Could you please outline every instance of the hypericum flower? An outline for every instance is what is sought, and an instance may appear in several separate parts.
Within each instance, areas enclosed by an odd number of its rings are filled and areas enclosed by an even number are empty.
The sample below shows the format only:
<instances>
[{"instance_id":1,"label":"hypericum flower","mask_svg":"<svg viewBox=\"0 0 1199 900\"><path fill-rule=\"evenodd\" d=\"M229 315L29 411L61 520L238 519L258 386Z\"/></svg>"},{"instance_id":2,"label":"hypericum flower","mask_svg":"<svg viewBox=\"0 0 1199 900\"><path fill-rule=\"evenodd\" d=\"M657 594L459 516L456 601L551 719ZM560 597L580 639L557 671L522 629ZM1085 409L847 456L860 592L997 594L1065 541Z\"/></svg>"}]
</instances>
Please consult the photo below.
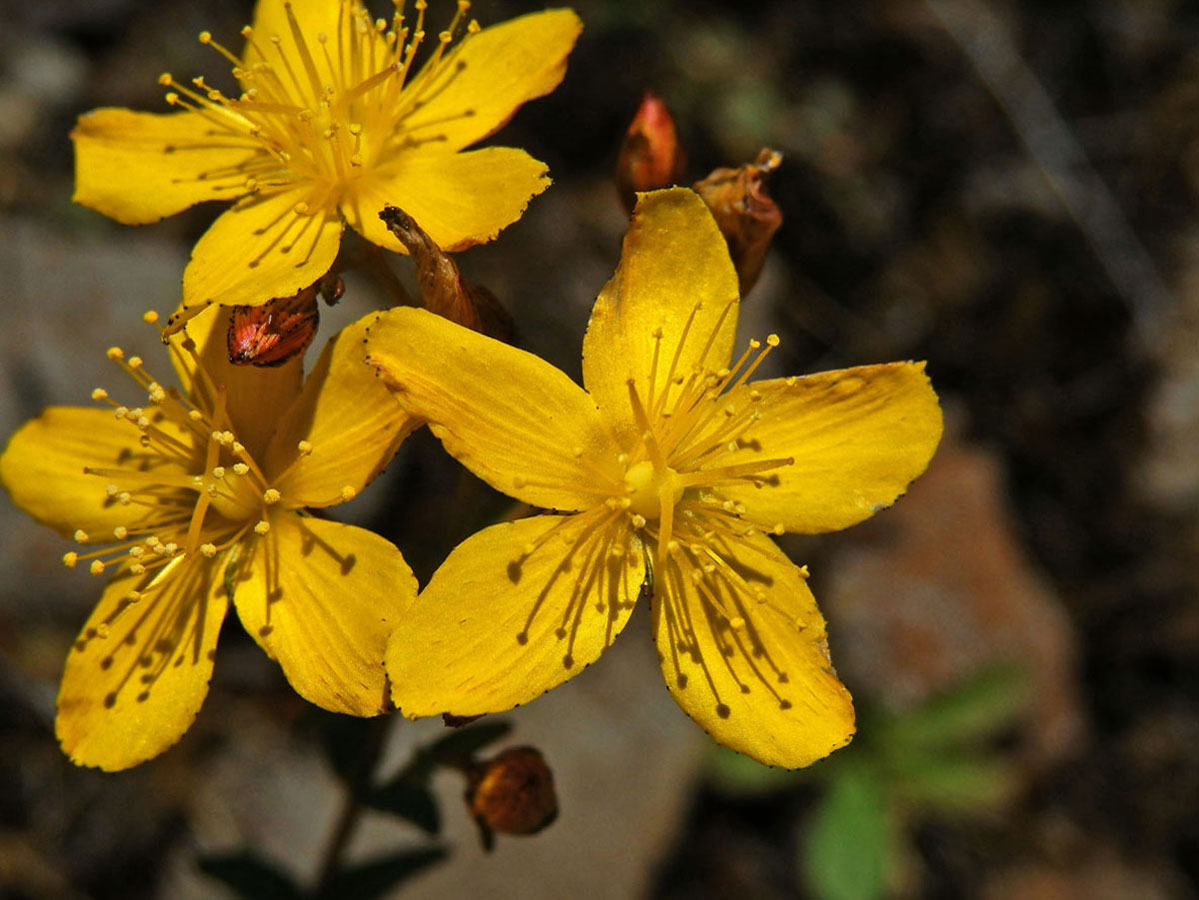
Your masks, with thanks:
<instances>
[{"instance_id":1,"label":"hypericum flower","mask_svg":"<svg viewBox=\"0 0 1199 900\"><path fill-rule=\"evenodd\" d=\"M559 9L527 15L485 30L466 18L468 0L460 0L452 23L438 35L429 60L412 75L414 57L425 36L425 0L416 0L414 22L405 19L401 0L390 23L372 19L359 0L260 0L240 59L214 41L206 31L199 38L230 60L242 94L231 99L198 77L185 85L164 74L168 103L185 111L159 115L106 107L81 116L73 135L76 151L76 201L129 225L153 222L205 200L240 200L198 241L184 275L182 306L168 324L168 331L209 303L252 305L295 294L328 272L337 255L344 221L373 243L400 253L404 249L377 216L388 203L404 208L443 249L454 250L490 240L521 215L530 198L549 186L545 165L518 148L496 147L460 152L505 125L520 105L556 88L582 24L571 10Z\"/></svg>"},{"instance_id":2,"label":"hypericum flower","mask_svg":"<svg viewBox=\"0 0 1199 900\"><path fill-rule=\"evenodd\" d=\"M68 657L58 699L57 733L65 752L77 763L117 771L151 758L177 741L194 719L207 692L220 625L232 600L247 631L281 667L298 694L326 709L369 717L387 706L382 654L400 613L416 594L415 580L397 548L369 531L305 513L304 507L324 507L350 499L384 467L411 426L409 418L361 361L365 324L352 325L330 341L304 384L298 359L272 370L234 367L226 360L227 311L211 311L170 340L171 360L183 390L163 386L141 360L113 347L107 355L145 391L141 405L124 406L99 387L91 395L111 408L50 407L14 434L0 459L0 480L18 507L88 547L65 554L64 563L113 576Z\"/></svg>"},{"instance_id":3,"label":"hypericum flower","mask_svg":"<svg viewBox=\"0 0 1199 900\"><path fill-rule=\"evenodd\" d=\"M368 359L413 415L426 420L451 454L494 487L533 506L557 511L485 529L458 545L405 615L385 655L397 707L410 718L446 712L461 716L500 711L528 701L578 673L606 649L625 625L639 592L650 598L653 631L667 685L681 707L717 740L766 764L804 766L845 744L853 734L853 705L829 661L825 624L805 581L807 571L792 564L766 534L823 532L848 527L887 506L926 468L942 433L940 408L921 363L895 363L755 382L748 380L777 340L755 341L734 361L738 282L724 241L704 203L688 189L643 194L625 240L621 264L597 300L583 346L583 389L543 360L413 308L386 311L368 329Z\"/></svg>"}]
</instances>

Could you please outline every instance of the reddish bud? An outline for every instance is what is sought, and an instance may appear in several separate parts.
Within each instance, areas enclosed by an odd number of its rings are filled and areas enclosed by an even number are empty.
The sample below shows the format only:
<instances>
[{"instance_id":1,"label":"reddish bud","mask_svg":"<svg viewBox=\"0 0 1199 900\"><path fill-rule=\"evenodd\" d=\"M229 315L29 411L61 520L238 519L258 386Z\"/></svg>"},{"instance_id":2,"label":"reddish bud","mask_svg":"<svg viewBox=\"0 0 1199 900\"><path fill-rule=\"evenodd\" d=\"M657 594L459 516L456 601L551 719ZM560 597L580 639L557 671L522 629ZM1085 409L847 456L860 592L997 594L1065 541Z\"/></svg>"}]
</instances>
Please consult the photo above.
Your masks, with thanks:
<instances>
[{"instance_id":1,"label":"reddish bud","mask_svg":"<svg viewBox=\"0 0 1199 900\"><path fill-rule=\"evenodd\" d=\"M456 263L420 227L412 217L397 207L387 206L379 214L380 218L408 251L415 262L423 306L432 312L473 330L503 341L509 340L514 332L512 319L493 294L484 287L470 283L462 275Z\"/></svg>"},{"instance_id":2,"label":"reddish bud","mask_svg":"<svg viewBox=\"0 0 1199 900\"><path fill-rule=\"evenodd\" d=\"M678 141L674 121L665 103L655 94L647 91L628 129L619 153L616 170L617 185L626 210L631 213L635 203L635 193L668 187L677 183L682 176L686 161L684 152Z\"/></svg>"},{"instance_id":3,"label":"reddish bud","mask_svg":"<svg viewBox=\"0 0 1199 900\"><path fill-rule=\"evenodd\" d=\"M552 772L541 753L533 747L520 746L506 749L490 760L474 764L469 770L466 800L470 811L479 827L484 846L488 851L493 847L495 833L527 835L539 832L554 821L559 813Z\"/></svg>"},{"instance_id":4,"label":"reddish bud","mask_svg":"<svg viewBox=\"0 0 1199 900\"><path fill-rule=\"evenodd\" d=\"M738 273L741 297L745 296L758 279L773 235L782 224L782 212L766 192L766 177L780 165L782 157L777 151L763 149L754 162L735 169L719 168L693 186L706 202L727 242L731 258Z\"/></svg>"}]
</instances>

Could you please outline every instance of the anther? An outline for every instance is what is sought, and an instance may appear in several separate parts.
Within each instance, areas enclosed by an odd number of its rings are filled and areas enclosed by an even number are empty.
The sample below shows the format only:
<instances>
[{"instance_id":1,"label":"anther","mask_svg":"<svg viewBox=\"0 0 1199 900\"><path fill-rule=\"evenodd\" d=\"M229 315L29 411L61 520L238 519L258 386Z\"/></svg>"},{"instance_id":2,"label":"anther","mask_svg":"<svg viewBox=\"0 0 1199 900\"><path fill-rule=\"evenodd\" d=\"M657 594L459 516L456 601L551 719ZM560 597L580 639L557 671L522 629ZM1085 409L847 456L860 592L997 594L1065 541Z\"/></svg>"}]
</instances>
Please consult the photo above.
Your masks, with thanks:
<instances>
[{"instance_id":1,"label":"anther","mask_svg":"<svg viewBox=\"0 0 1199 900\"><path fill-rule=\"evenodd\" d=\"M62 561L65 566L72 569L77 564L78 558L78 554L72 551L64 554L62 558Z\"/></svg>"},{"instance_id":2,"label":"anther","mask_svg":"<svg viewBox=\"0 0 1199 900\"><path fill-rule=\"evenodd\" d=\"M136 576L143 575L146 571L146 567L139 563L135 563L130 566L130 573Z\"/></svg>"},{"instance_id":3,"label":"anther","mask_svg":"<svg viewBox=\"0 0 1199 900\"><path fill-rule=\"evenodd\" d=\"M129 358L128 364L131 369L136 369L140 368L143 364L143 359L139 356L134 356Z\"/></svg>"},{"instance_id":4,"label":"anther","mask_svg":"<svg viewBox=\"0 0 1199 900\"><path fill-rule=\"evenodd\" d=\"M96 559L98 560L93 560L89 568L90 574L98 576L103 573L105 569L105 565L103 561Z\"/></svg>"},{"instance_id":5,"label":"anther","mask_svg":"<svg viewBox=\"0 0 1199 900\"><path fill-rule=\"evenodd\" d=\"M232 466L233 471L236 475L243 476L247 474L250 470L248 464L239 462Z\"/></svg>"},{"instance_id":6,"label":"anther","mask_svg":"<svg viewBox=\"0 0 1199 900\"><path fill-rule=\"evenodd\" d=\"M95 388L92 392L91 399L95 401L100 401L108 398L108 392L102 388Z\"/></svg>"},{"instance_id":7,"label":"anther","mask_svg":"<svg viewBox=\"0 0 1199 900\"><path fill-rule=\"evenodd\" d=\"M253 529L256 534L260 536L265 536L270 530L270 525L268 521L262 520L255 525Z\"/></svg>"},{"instance_id":8,"label":"anther","mask_svg":"<svg viewBox=\"0 0 1199 900\"><path fill-rule=\"evenodd\" d=\"M640 529L645 527L647 520L642 516L638 514L634 514L630 521L634 528Z\"/></svg>"},{"instance_id":9,"label":"anther","mask_svg":"<svg viewBox=\"0 0 1199 900\"><path fill-rule=\"evenodd\" d=\"M119 420L127 417L129 413L128 407L123 406L119 406L114 409L114 417Z\"/></svg>"},{"instance_id":10,"label":"anther","mask_svg":"<svg viewBox=\"0 0 1199 900\"><path fill-rule=\"evenodd\" d=\"M207 44L211 42L212 36L209 31L201 31L198 37L199 42L203 44Z\"/></svg>"},{"instance_id":11,"label":"anther","mask_svg":"<svg viewBox=\"0 0 1199 900\"><path fill-rule=\"evenodd\" d=\"M773 333L767 336L767 343L769 347L774 348L780 346L780 339L778 335Z\"/></svg>"},{"instance_id":12,"label":"anther","mask_svg":"<svg viewBox=\"0 0 1199 900\"><path fill-rule=\"evenodd\" d=\"M305 456L311 454L313 447L311 443L305 440L302 440L298 442L297 448L300 454Z\"/></svg>"},{"instance_id":13,"label":"anther","mask_svg":"<svg viewBox=\"0 0 1199 900\"><path fill-rule=\"evenodd\" d=\"M113 530L114 537L118 540L125 540L128 535L128 530L126 526L118 525Z\"/></svg>"},{"instance_id":14,"label":"anther","mask_svg":"<svg viewBox=\"0 0 1199 900\"><path fill-rule=\"evenodd\" d=\"M158 322L159 316L158 312L153 310L148 310L143 315L143 321L149 324L154 324Z\"/></svg>"},{"instance_id":15,"label":"anther","mask_svg":"<svg viewBox=\"0 0 1199 900\"><path fill-rule=\"evenodd\" d=\"M220 466L213 467L212 473L212 477L219 480L225 478L226 471L224 467Z\"/></svg>"},{"instance_id":16,"label":"anther","mask_svg":"<svg viewBox=\"0 0 1199 900\"><path fill-rule=\"evenodd\" d=\"M272 505L278 503L281 498L281 494L276 488L268 488L262 495L263 502L268 505ZM344 493L345 489L343 489L343 497Z\"/></svg>"},{"instance_id":17,"label":"anther","mask_svg":"<svg viewBox=\"0 0 1199 900\"><path fill-rule=\"evenodd\" d=\"M205 543L198 548L202 555L211 560L217 554L217 549L215 545L211 543Z\"/></svg>"},{"instance_id":18,"label":"anther","mask_svg":"<svg viewBox=\"0 0 1199 900\"><path fill-rule=\"evenodd\" d=\"M89 539L88 533L82 529L77 529L73 536L75 541L79 543L87 543Z\"/></svg>"}]
</instances>

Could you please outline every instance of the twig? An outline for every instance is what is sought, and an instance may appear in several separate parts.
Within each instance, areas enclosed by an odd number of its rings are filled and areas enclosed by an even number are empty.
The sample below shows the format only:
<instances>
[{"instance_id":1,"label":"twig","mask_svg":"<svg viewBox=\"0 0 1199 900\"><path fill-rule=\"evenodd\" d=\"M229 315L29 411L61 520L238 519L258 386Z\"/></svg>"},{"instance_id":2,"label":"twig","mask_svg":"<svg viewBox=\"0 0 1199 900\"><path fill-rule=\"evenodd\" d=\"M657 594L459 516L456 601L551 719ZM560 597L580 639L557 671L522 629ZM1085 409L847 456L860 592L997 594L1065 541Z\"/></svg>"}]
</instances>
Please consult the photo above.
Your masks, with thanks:
<instances>
[{"instance_id":1,"label":"twig","mask_svg":"<svg viewBox=\"0 0 1199 900\"><path fill-rule=\"evenodd\" d=\"M1173 306L1172 296L1148 253L1132 229L1115 198L1091 164L1088 157L1037 76L1021 58L1003 24L983 0L923 0L945 31L952 37L1007 116L1032 160L1036 163L1081 232L1085 235L1112 285L1128 302L1139 338L1147 346L1161 337L1164 317Z\"/></svg>"}]
</instances>

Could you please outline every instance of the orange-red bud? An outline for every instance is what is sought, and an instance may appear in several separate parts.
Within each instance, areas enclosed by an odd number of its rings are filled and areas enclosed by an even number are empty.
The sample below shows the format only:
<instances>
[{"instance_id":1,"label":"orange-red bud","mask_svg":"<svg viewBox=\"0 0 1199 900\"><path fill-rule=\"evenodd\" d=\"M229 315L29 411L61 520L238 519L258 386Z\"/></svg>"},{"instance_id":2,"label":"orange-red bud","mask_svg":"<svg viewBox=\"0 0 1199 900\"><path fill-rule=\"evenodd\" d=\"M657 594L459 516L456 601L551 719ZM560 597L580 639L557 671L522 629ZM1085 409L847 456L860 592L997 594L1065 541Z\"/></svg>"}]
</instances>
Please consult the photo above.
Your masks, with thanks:
<instances>
[{"instance_id":1,"label":"orange-red bud","mask_svg":"<svg viewBox=\"0 0 1199 900\"><path fill-rule=\"evenodd\" d=\"M277 298L257 306L232 306L227 335L228 360L234 365L279 366L305 351L315 336L319 323L318 292L330 305L338 300L345 288L336 274L328 274L290 297Z\"/></svg>"},{"instance_id":2,"label":"orange-red bud","mask_svg":"<svg viewBox=\"0 0 1199 900\"><path fill-rule=\"evenodd\" d=\"M719 168L693 186L706 202L727 242L730 254L739 278L741 297L745 296L758 279L773 235L781 225L783 219L781 211L766 191L766 177L780 165L782 157L776 150L763 149L754 162L735 169Z\"/></svg>"},{"instance_id":3,"label":"orange-red bud","mask_svg":"<svg viewBox=\"0 0 1199 900\"><path fill-rule=\"evenodd\" d=\"M682 176L686 162L684 151L679 143L674 121L665 103L654 93L647 91L628 129L620 150L616 171L616 178L622 201L630 214L635 204L635 193L673 186Z\"/></svg>"},{"instance_id":4,"label":"orange-red bud","mask_svg":"<svg viewBox=\"0 0 1199 900\"><path fill-rule=\"evenodd\" d=\"M513 320L494 295L485 287L468 282L462 275L455 261L437 245L412 217L397 207L387 206L379 214L380 218L408 251L416 265L419 285L423 304L428 310L466 327L502 341L510 340L513 333Z\"/></svg>"},{"instance_id":5,"label":"orange-red bud","mask_svg":"<svg viewBox=\"0 0 1199 900\"><path fill-rule=\"evenodd\" d=\"M466 800L471 813L479 827L485 848L492 849L495 832L517 835L534 834L551 824L558 815L558 807L552 772L541 753L533 747L521 746L505 749L492 759L474 764L469 770Z\"/></svg>"}]
</instances>

